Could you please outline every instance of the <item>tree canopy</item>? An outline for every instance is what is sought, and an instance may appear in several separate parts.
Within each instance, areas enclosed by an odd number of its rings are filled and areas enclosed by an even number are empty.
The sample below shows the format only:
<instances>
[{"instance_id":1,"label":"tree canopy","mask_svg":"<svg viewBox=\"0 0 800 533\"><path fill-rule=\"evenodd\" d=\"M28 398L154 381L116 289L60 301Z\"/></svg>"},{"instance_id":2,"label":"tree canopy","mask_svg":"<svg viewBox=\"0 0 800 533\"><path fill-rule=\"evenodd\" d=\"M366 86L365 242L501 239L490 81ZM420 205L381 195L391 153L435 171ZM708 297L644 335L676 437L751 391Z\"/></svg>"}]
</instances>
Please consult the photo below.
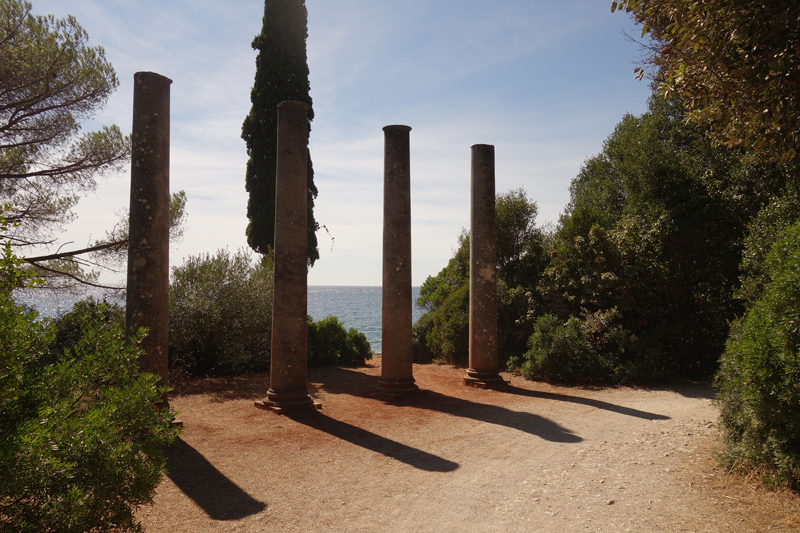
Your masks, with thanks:
<instances>
[{"instance_id":1,"label":"tree canopy","mask_svg":"<svg viewBox=\"0 0 800 533\"><path fill-rule=\"evenodd\" d=\"M118 224L104 238L78 250L62 251L57 241L63 226L76 218L74 208L81 197L95 189L99 179L120 172L130 159L130 137L123 136L118 126L107 126L83 133L82 127L101 112L118 83L117 77L102 48L89 46L87 33L72 16L62 19L31 14L31 3L20 0L0 0L0 202L5 223L0 229L0 239L14 249L49 288L63 288L79 283L95 285L98 266L111 267L127 255L128 217L125 213ZM170 210L171 238L180 238L186 198L182 191L172 195ZM41 252L57 246L57 253Z\"/></svg>"},{"instance_id":2,"label":"tree canopy","mask_svg":"<svg viewBox=\"0 0 800 533\"><path fill-rule=\"evenodd\" d=\"M538 303L535 287L547 263L544 232L535 225L538 205L528 197L524 188L496 195L496 213L499 353L502 359L524 350L529 335L534 306ZM439 359L454 363L466 363L468 359L469 331L469 273L470 241L468 232L464 230L458 240L459 246L449 264L435 276L429 276L422 286L416 304L427 310L413 326L414 354L416 360Z\"/></svg>"},{"instance_id":3,"label":"tree canopy","mask_svg":"<svg viewBox=\"0 0 800 533\"><path fill-rule=\"evenodd\" d=\"M274 246L277 137L277 105L283 101L296 100L312 106L306 50L307 26L307 11L304 0L265 0L262 31L253 39L252 46L257 51L255 80L251 93L252 109L243 124L242 137L246 142L249 159L247 163L245 187L249 194L247 216L250 221L246 230L248 243L256 252L264 254ZM309 155L308 162L308 234L307 255L310 267L319 257L316 231L320 228L313 214L314 202L318 192L313 179L313 166ZM312 107L308 114L309 125L314 116Z\"/></svg>"},{"instance_id":4,"label":"tree canopy","mask_svg":"<svg viewBox=\"0 0 800 533\"><path fill-rule=\"evenodd\" d=\"M636 381L674 377L708 378L715 370L728 333L728 324L743 308L733 294L739 283L739 266L748 224L793 178L784 167L738 150L713 145L702 130L686 122L682 103L655 95L649 103L649 111L638 118L627 114L605 142L601 153L587 160L571 187L571 200L552 240L549 265L540 283L546 315L537 320L522 370L531 378L561 380Z\"/></svg>"},{"instance_id":5,"label":"tree canopy","mask_svg":"<svg viewBox=\"0 0 800 533\"><path fill-rule=\"evenodd\" d=\"M17 0L0 0L0 199L11 206L5 217L17 226L3 236L14 244L24 246L50 244L55 241L54 235L75 216L72 210L81 195L94 190L98 177L120 170L129 159L130 142L116 126L104 127L96 131L81 133L82 122L98 114L119 82L101 47L88 47L88 34L72 16L62 19L32 15L30 3Z\"/></svg>"},{"instance_id":6,"label":"tree canopy","mask_svg":"<svg viewBox=\"0 0 800 533\"><path fill-rule=\"evenodd\" d=\"M630 12L637 23L643 24L642 36L649 34L654 41L653 53L645 62L656 71L655 84L665 95L677 95L687 107L689 119L708 127L708 134L718 142L727 146L746 146L779 160L797 160L800 149L800 4L794 0L753 1L729 0L614 0L610 9Z\"/></svg>"}]
</instances>

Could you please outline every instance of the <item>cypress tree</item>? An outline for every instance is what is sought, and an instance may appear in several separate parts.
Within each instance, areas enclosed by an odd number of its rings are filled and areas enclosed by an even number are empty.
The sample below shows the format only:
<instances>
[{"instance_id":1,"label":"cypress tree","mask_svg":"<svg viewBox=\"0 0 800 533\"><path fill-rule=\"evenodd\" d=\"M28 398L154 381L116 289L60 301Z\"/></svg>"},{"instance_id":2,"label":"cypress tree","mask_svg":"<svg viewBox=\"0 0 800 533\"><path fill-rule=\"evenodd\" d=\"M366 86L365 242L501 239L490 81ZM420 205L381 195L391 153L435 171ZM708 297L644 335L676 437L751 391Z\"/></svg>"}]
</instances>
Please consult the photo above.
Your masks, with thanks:
<instances>
[{"instance_id":1,"label":"cypress tree","mask_svg":"<svg viewBox=\"0 0 800 533\"><path fill-rule=\"evenodd\" d=\"M306 49L307 29L307 11L304 0L266 0L261 33L254 38L252 46L257 52L255 81L251 93L252 109L243 124L242 137L246 143L249 158L246 169L246 189L249 194L247 213L249 223L246 232L249 246L259 253L266 253L274 244L276 159L277 143L277 106L281 101L296 100L312 105ZM313 214L314 200L319 192L313 182L313 166L309 155L308 163L308 263L311 267L319 257L316 234L319 227ZM308 114L309 128L314 115L311 107Z\"/></svg>"}]
</instances>

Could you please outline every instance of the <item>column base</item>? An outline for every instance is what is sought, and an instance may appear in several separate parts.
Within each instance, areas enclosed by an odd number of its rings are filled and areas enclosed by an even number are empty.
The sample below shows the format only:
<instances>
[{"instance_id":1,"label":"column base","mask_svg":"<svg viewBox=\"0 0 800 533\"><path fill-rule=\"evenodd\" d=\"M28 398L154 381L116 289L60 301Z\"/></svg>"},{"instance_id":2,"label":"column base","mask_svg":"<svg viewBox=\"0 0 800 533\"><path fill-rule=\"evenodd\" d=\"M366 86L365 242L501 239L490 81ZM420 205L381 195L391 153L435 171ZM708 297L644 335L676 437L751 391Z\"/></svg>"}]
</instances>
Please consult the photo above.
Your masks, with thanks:
<instances>
[{"instance_id":1,"label":"column base","mask_svg":"<svg viewBox=\"0 0 800 533\"><path fill-rule=\"evenodd\" d=\"M305 410L322 409L322 404L309 396L307 390L291 391L277 391L269 388L266 399L254 401L255 407L261 409L283 414Z\"/></svg>"},{"instance_id":2,"label":"column base","mask_svg":"<svg viewBox=\"0 0 800 533\"><path fill-rule=\"evenodd\" d=\"M376 395L379 399L386 401L393 401L405 397L418 394L420 391L418 386L414 382L414 378L409 379L390 381L381 379L381 380L377 388Z\"/></svg>"},{"instance_id":3,"label":"column base","mask_svg":"<svg viewBox=\"0 0 800 533\"><path fill-rule=\"evenodd\" d=\"M498 372L484 372L469 368L466 375L463 378L464 385L482 389L491 388L497 388L505 386L509 383L501 377L500 377Z\"/></svg>"},{"instance_id":4,"label":"column base","mask_svg":"<svg viewBox=\"0 0 800 533\"><path fill-rule=\"evenodd\" d=\"M166 396L162 396L161 401L156 404L156 407L159 411L170 408L169 402ZM182 420L176 417L171 420L170 423L171 425L176 426L183 427L184 424Z\"/></svg>"}]
</instances>

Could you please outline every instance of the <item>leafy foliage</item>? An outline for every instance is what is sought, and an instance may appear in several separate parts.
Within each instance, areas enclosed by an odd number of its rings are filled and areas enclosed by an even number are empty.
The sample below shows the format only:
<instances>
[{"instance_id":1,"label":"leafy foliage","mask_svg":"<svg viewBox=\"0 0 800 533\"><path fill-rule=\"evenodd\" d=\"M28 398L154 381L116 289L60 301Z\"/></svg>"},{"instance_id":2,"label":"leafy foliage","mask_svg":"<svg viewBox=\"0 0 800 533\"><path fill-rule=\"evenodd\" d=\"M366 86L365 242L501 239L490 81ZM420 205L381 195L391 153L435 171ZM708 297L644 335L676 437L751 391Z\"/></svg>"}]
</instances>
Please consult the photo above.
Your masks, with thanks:
<instances>
[{"instance_id":1,"label":"leafy foliage","mask_svg":"<svg viewBox=\"0 0 800 533\"><path fill-rule=\"evenodd\" d=\"M125 310L123 306L105 301L98 301L90 297L76 303L71 311L56 318L52 323L53 337L49 347L49 354L54 358L50 363L60 360L65 354L69 354L84 336L84 330L87 324L87 317L89 317L89 323L96 327L107 329L124 328L125 322Z\"/></svg>"},{"instance_id":2,"label":"leafy foliage","mask_svg":"<svg viewBox=\"0 0 800 533\"><path fill-rule=\"evenodd\" d=\"M727 146L746 146L780 160L790 160L798 157L798 143L800 132L800 95L797 89L800 77L800 4L793 0L775 0L768 2L732 0L613 0L612 11L620 9L631 13L636 21L644 26L642 35L649 34L656 42L654 54L646 61L658 71L656 78L662 92L681 98L689 110L688 118L708 127L708 134L718 142Z\"/></svg>"},{"instance_id":3,"label":"leafy foliage","mask_svg":"<svg viewBox=\"0 0 800 533\"><path fill-rule=\"evenodd\" d=\"M800 487L800 223L796 223L785 232L785 237L773 245L766 259L766 269L769 279L761 296L741 319L736 322L726 348L716 380L719 393L716 403L719 408L724 447L724 460L732 467L758 471L768 485L789 486L796 490Z\"/></svg>"},{"instance_id":4,"label":"leafy foliage","mask_svg":"<svg viewBox=\"0 0 800 533\"><path fill-rule=\"evenodd\" d=\"M207 373L235 373L250 370L264 370L269 369L271 333L273 286L272 255L268 254L257 262L244 249L232 254L227 250L220 250L214 255L190 256L181 266L173 268L170 289L170 341L169 355L171 367L192 375L203 375Z\"/></svg>"},{"instance_id":5,"label":"leafy foliage","mask_svg":"<svg viewBox=\"0 0 800 533\"><path fill-rule=\"evenodd\" d=\"M177 437L177 428L170 423L175 413L155 408L163 391L155 387L157 377L139 372L137 361L141 349L123 339L121 324L98 315L96 305L81 306L66 321L72 330L80 329L80 336L65 344L53 343L56 329L37 319L35 311L27 311L4 298L0 305L0 412L0 531L29 532L79 532L136 526L133 513L137 507L151 502L164 471L165 461L161 448Z\"/></svg>"},{"instance_id":6,"label":"leafy foliage","mask_svg":"<svg viewBox=\"0 0 800 533\"><path fill-rule=\"evenodd\" d=\"M770 276L767 269L766 258L773 245L783 237L787 228L800 219L800 183L796 180L800 174L795 169L794 174L795 180L787 184L782 194L776 195L748 224L748 231L744 241L744 248L741 266L741 286L737 293L737 297L741 299L748 307L760 299L770 280Z\"/></svg>"},{"instance_id":7,"label":"leafy foliage","mask_svg":"<svg viewBox=\"0 0 800 533\"><path fill-rule=\"evenodd\" d=\"M80 134L81 124L99 112L118 83L114 70L105 58L102 47L87 47L88 36L74 18L59 19L30 15L31 4L18 0L1 0L0 5L0 148L0 200L13 206L7 214L9 221L19 223L5 235L17 246L50 243L61 226L75 217L71 210L81 195L94 189L98 177L119 170L129 157L130 141L116 126L104 127L96 131Z\"/></svg>"},{"instance_id":8,"label":"leafy foliage","mask_svg":"<svg viewBox=\"0 0 800 533\"><path fill-rule=\"evenodd\" d=\"M170 290L170 366L172 370L190 375L220 374L270 370L273 288L273 273L272 254L266 254L258 262L244 249L232 254L226 250L220 250L214 255L190 256L182 266L173 268ZM348 331L337 317L330 316L317 322L308 319L308 364L312 366L329 365L361 365L373 355L365 336L351 327Z\"/></svg>"},{"instance_id":9,"label":"leafy foliage","mask_svg":"<svg viewBox=\"0 0 800 533\"><path fill-rule=\"evenodd\" d=\"M4 204L5 217L9 223L0 227L0 238L28 263L27 267L47 289L69 289L79 283L96 285L99 272L95 267L114 268L127 254L127 213L113 231L85 248L38 256L31 255L33 250L54 244L63 226L76 218L73 210L82 195L95 190L99 178L111 175L122 169L130 158L130 138L122 135L117 125L83 133L81 129L91 119L100 113L118 83L114 70L105 57L102 47L88 47L88 35L72 15L64 19L31 15L31 3L21 0L0 0L0 203ZM170 214L172 238L180 238L186 198L182 191L173 195ZM83 259L84 254L92 254L93 261Z\"/></svg>"},{"instance_id":10,"label":"leafy foliage","mask_svg":"<svg viewBox=\"0 0 800 533\"><path fill-rule=\"evenodd\" d=\"M304 0L265 0L262 32L253 39L252 48L257 51L255 80L251 93L252 107L242 126L242 137L246 143L249 158L246 169L246 189L249 194L247 216L250 221L246 230L248 243L257 253L265 254L274 246L275 198L277 135L277 105L283 101L296 100L312 106L306 50L307 28L307 11ZM313 214L314 202L318 192L313 179L313 165L309 156L308 161L308 263L311 267L319 257L316 231L320 228ZM308 120L310 124L314 117L313 108L309 108Z\"/></svg>"},{"instance_id":11,"label":"leafy foliage","mask_svg":"<svg viewBox=\"0 0 800 533\"><path fill-rule=\"evenodd\" d=\"M364 334L353 328L345 329L344 323L335 316L329 316L315 323L309 315L308 320L308 366L336 365L347 366L357 366L364 365L372 356L371 348Z\"/></svg>"},{"instance_id":12,"label":"leafy foliage","mask_svg":"<svg viewBox=\"0 0 800 533\"><path fill-rule=\"evenodd\" d=\"M498 351L502 359L523 353L532 328L534 308L539 300L535 287L547 262L543 232L534 225L538 207L527 196L523 188L496 195L496 212L498 280ZM459 236L459 246L449 264L434 277L429 277L421 287L417 305L427 310L413 326L413 350L415 361L441 360L454 364L467 365L469 353L469 234L465 231Z\"/></svg>"},{"instance_id":13,"label":"leafy foliage","mask_svg":"<svg viewBox=\"0 0 800 533\"><path fill-rule=\"evenodd\" d=\"M654 96L648 112L640 117L626 116L606 142L602 153L588 160L572 184L570 204L553 239L550 264L540 285L549 308L574 337L581 330L603 363L584 376L573 373L570 379L637 381L674 377L706 378L713 374L727 335L727 325L741 310L741 305L734 297L747 221L784 188L788 178L785 169L737 151L713 146L702 130L685 123L682 105ZM526 367L530 378L559 380L564 375L545 372L549 367L531 363ZM546 360L547 343L537 342L526 357ZM553 330L549 320L540 327ZM570 321L580 320L581 328Z\"/></svg>"},{"instance_id":14,"label":"leafy foliage","mask_svg":"<svg viewBox=\"0 0 800 533\"><path fill-rule=\"evenodd\" d=\"M22 288L29 288L38 284L39 280L23 269L24 260L17 256L10 240L6 239L2 244L2 256L0 256L0 297L8 297L13 289ZM0 205L0 232L6 233L14 223L8 221L5 216L6 212L11 208L10 204Z\"/></svg>"},{"instance_id":15,"label":"leafy foliage","mask_svg":"<svg viewBox=\"0 0 800 533\"><path fill-rule=\"evenodd\" d=\"M612 342L613 334L625 335L619 326L612 328L611 335L597 326L607 325L613 310L602 317L607 320L585 321L572 317L564 323L554 314L546 314L536 320L534 331L529 341L530 350L520 360L512 361L511 365L520 364L521 373L528 379L544 376L551 380L565 382L588 381L608 381L615 371L615 358L617 350L596 346L591 339L594 334L601 344ZM619 348L621 343L617 340L615 348Z\"/></svg>"}]
</instances>

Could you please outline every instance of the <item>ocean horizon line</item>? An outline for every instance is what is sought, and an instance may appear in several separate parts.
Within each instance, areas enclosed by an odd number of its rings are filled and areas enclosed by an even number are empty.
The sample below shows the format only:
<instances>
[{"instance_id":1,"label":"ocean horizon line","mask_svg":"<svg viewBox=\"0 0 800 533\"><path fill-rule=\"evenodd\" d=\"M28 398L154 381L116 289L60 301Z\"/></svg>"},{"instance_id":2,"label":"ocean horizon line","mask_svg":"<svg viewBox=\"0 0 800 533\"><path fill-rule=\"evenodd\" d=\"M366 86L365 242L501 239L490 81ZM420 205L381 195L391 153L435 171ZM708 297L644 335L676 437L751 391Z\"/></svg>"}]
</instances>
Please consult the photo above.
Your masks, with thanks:
<instances>
[{"instance_id":1,"label":"ocean horizon line","mask_svg":"<svg viewBox=\"0 0 800 533\"><path fill-rule=\"evenodd\" d=\"M356 288L382 288L382 285L327 285L315 284L313 285L309 284L308 287L333 287ZM412 289L421 287L421 285L411 285Z\"/></svg>"}]
</instances>

